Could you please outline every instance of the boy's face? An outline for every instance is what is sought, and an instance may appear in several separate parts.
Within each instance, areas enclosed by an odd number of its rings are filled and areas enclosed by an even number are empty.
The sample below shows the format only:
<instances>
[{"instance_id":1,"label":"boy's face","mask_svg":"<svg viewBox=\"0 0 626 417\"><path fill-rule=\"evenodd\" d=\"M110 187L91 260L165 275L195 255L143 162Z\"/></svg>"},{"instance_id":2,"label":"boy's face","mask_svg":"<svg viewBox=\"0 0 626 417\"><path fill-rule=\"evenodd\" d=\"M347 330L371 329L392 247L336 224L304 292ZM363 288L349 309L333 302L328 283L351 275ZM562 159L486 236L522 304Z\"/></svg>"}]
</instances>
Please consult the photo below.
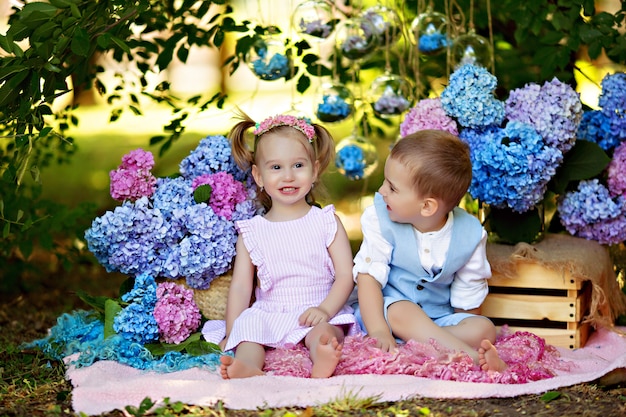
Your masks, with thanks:
<instances>
[{"instance_id":1,"label":"boy's face","mask_svg":"<svg viewBox=\"0 0 626 417\"><path fill-rule=\"evenodd\" d=\"M403 164L392 158L388 158L385 164L384 173L385 178L382 185L378 190L387 205L387 209L391 220L400 223L407 223L414 224L419 223L421 216L421 209L423 205L423 200L417 193L409 177L407 170Z\"/></svg>"}]
</instances>

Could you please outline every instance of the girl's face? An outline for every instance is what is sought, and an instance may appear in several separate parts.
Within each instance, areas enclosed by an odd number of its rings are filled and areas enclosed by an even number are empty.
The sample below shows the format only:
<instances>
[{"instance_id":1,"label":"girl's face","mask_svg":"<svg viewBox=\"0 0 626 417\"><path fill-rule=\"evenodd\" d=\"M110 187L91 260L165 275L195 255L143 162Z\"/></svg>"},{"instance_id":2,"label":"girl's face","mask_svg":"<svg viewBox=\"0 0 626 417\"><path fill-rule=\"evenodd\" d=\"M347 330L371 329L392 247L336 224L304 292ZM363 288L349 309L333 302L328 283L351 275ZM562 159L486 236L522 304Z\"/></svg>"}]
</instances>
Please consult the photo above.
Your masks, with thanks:
<instances>
[{"instance_id":1,"label":"girl's face","mask_svg":"<svg viewBox=\"0 0 626 417\"><path fill-rule=\"evenodd\" d=\"M268 132L261 137L257 145L255 163L252 167L252 174L258 186L263 187L272 200L272 207L283 206L291 206L298 203L306 202L305 198L317 178L318 172L318 162L312 160L306 147L311 145L303 138L287 136L282 133Z\"/></svg>"},{"instance_id":2,"label":"girl's face","mask_svg":"<svg viewBox=\"0 0 626 417\"><path fill-rule=\"evenodd\" d=\"M387 205L387 209L391 220L400 223L409 223L415 225L420 222L421 214L421 210L424 204L424 200L418 195L412 182L407 174L407 170L403 164L392 158L388 158L385 164L384 173L385 178L382 185L378 190Z\"/></svg>"}]
</instances>

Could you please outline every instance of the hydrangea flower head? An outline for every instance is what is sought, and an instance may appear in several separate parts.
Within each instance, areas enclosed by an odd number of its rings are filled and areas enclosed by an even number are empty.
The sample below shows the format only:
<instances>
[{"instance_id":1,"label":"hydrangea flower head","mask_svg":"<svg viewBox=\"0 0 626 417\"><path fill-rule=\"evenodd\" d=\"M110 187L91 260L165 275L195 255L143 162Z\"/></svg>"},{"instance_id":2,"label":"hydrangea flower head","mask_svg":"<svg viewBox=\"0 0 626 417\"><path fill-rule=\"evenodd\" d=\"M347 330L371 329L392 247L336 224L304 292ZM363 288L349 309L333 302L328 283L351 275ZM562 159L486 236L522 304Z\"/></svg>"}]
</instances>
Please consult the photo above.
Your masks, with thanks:
<instances>
[{"instance_id":1,"label":"hydrangea flower head","mask_svg":"<svg viewBox=\"0 0 626 417\"><path fill-rule=\"evenodd\" d=\"M533 126L549 146L554 146L564 153L571 149L576 139L576 134L582 115L582 105L578 93L570 86L554 78L553 80L545 83L541 86L534 83L529 83L525 87L511 91L509 97L505 103L506 117L510 120L516 120Z\"/></svg>"},{"instance_id":2,"label":"hydrangea flower head","mask_svg":"<svg viewBox=\"0 0 626 417\"><path fill-rule=\"evenodd\" d=\"M562 153L557 149L546 145L541 137L532 126L511 120L504 128L493 127L481 130L464 129L459 137L469 144L473 175L469 193L475 198L499 208L508 208L521 213L526 211L542 200L549 181L555 173L558 166L562 161Z\"/></svg>"},{"instance_id":3,"label":"hydrangea flower head","mask_svg":"<svg viewBox=\"0 0 626 417\"><path fill-rule=\"evenodd\" d=\"M195 178L191 184L194 189L201 185L209 184L212 189L211 195L209 200L209 204L215 213L219 216L224 216L227 220L231 220L236 205L245 201L247 196L243 183L236 181L231 174L224 172L220 172L213 174L206 174Z\"/></svg>"},{"instance_id":4,"label":"hydrangea flower head","mask_svg":"<svg viewBox=\"0 0 626 417\"><path fill-rule=\"evenodd\" d=\"M156 290L157 301L154 310L154 317L158 326L161 338L167 343L179 344L195 332L200 324L201 318L200 311L193 298L193 290L187 289L173 282L165 282L159 284Z\"/></svg>"},{"instance_id":5,"label":"hydrangea flower head","mask_svg":"<svg viewBox=\"0 0 626 417\"><path fill-rule=\"evenodd\" d=\"M461 66L451 74L448 86L444 90L441 95L441 104L446 113L451 117L455 118L461 126L475 129L487 127L493 125L500 125L505 116L504 103L494 97L493 92L497 85L497 79L483 67L471 64L466 64Z\"/></svg>"},{"instance_id":6,"label":"hydrangea flower head","mask_svg":"<svg viewBox=\"0 0 626 417\"><path fill-rule=\"evenodd\" d=\"M578 139L585 140L596 143L605 151L610 151L616 147L620 142L619 138L611 134L610 128L611 122L609 118L600 110L590 110L583 113L577 132L576 137Z\"/></svg>"},{"instance_id":7,"label":"hydrangea flower head","mask_svg":"<svg viewBox=\"0 0 626 417\"><path fill-rule=\"evenodd\" d=\"M129 200L134 201L144 196L151 196L154 192L157 179L150 172L154 165L154 158L151 152L147 152L141 149L137 149L130 152L122 157L122 164L115 170L110 171L110 193L113 198L119 201Z\"/></svg>"},{"instance_id":8,"label":"hydrangea flower head","mask_svg":"<svg viewBox=\"0 0 626 417\"><path fill-rule=\"evenodd\" d=\"M602 91L599 98L599 105L602 109L602 112L610 119L610 130L612 135L622 141L626 140L626 73L620 72L612 74L607 74L603 79L601 83L602 87Z\"/></svg>"},{"instance_id":9,"label":"hydrangea flower head","mask_svg":"<svg viewBox=\"0 0 626 417\"><path fill-rule=\"evenodd\" d=\"M151 308L140 303L132 303L117 314L114 319L113 329L125 339L129 341L144 344L157 341L159 337L158 327Z\"/></svg>"},{"instance_id":10,"label":"hydrangea flower head","mask_svg":"<svg viewBox=\"0 0 626 417\"><path fill-rule=\"evenodd\" d=\"M430 98L420 100L413 108L411 108L400 125L400 133L403 137L421 130L432 129L446 131L458 136L458 131L456 121L447 115L442 106L440 98Z\"/></svg>"},{"instance_id":11,"label":"hydrangea flower head","mask_svg":"<svg viewBox=\"0 0 626 417\"><path fill-rule=\"evenodd\" d=\"M614 151L612 160L610 162L607 171L607 182L608 188L612 196L620 196L626 198L626 142L622 142Z\"/></svg>"},{"instance_id":12,"label":"hydrangea flower head","mask_svg":"<svg viewBox=\"0 0 626 417\"><path fill-rule=\"evenodd\" d=\"M577 191L565 193L560 199L557 207L562 224L570 234L590 240L595 240L602 244L616 244L626 240L626 199L622 196L612 198L608 189L596 179L580 181Z\"/></svg>"},{"instance_id":13,"label":"hydrangea flower head","mask_svg":"<svg viewBox=\"0 0 626 417\"><path fill-rule=\"evenodd\" d=\"M228 139L224 135L208 136L202 139L193 151L179 163L179 173L188 180L204 174L209 174L223 171L231 174L239 181L245 181L248 175L238 167L234 160L230 143Z\"/></svg>"}]
</instances>

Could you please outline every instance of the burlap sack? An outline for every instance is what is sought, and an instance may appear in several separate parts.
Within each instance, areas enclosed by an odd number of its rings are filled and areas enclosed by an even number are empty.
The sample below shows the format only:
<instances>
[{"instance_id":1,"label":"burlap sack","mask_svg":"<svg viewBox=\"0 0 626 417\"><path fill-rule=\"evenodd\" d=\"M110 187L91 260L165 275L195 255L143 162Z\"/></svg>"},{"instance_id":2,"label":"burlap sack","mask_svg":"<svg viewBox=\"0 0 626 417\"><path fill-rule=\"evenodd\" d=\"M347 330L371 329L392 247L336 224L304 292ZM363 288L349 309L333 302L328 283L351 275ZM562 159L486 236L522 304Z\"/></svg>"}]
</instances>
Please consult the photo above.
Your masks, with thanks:
<instances>
[{"instance_id":1,"label":"burlap sack","mask_svg":"<svg viewBox=\"0 0 626 417\"><path fill-rule=\"evenodd\" d=\"M208 289L202 290L194 289L194 300L205 317L210 320L221 319L225 318L226 305L230 283L233 275L229 272L212 280ZM176 282L189 288L186 284L184 279L181 279Z\"/></svg>"}]
</instances>

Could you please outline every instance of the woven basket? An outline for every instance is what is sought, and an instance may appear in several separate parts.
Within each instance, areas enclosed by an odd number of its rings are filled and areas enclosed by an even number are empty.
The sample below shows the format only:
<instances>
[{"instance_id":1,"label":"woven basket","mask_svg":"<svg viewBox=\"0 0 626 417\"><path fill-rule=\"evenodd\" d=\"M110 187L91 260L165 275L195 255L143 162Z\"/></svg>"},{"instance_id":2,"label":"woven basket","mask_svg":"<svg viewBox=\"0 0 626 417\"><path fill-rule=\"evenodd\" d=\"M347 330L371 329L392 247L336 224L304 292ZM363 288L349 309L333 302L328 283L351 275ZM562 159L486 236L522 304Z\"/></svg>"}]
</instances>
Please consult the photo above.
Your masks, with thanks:
<instances>
[{"instance_id":1,"label":"woven basket","mask_svg":"<svg viewBox=\"0 0 626 417\"><path fill-rule=\"evenodd\" d=\"M214 320L223 320L225 317L226 305L230 283L232 278L231 272L229 272L212 280L209 288L204 290L194 289L194 300L202 313L207 319ZM189 288L184 279L179 279L177 283Z\"/></svg>"}]
</instances>

